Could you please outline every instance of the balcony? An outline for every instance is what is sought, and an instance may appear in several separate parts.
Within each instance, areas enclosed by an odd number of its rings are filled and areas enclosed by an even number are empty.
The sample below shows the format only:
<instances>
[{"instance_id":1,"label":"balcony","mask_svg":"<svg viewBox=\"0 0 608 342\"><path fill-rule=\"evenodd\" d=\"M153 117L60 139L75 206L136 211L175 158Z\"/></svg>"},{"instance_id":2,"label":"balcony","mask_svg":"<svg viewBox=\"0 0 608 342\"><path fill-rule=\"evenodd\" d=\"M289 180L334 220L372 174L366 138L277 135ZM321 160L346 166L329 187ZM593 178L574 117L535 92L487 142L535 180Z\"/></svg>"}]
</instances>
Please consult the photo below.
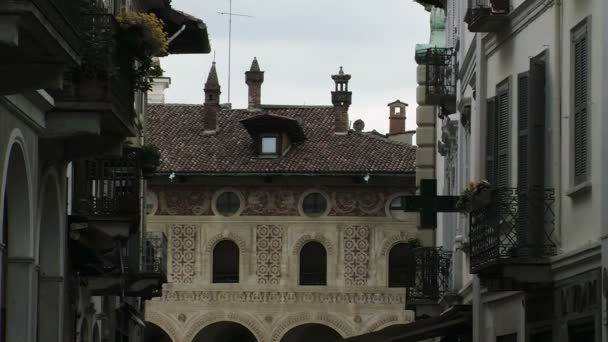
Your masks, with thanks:
<instances>
[{"instance_id":1,"label":"balcony","mask_svg":"<svg viewBox=\"0 0 608 342\"><path fill-rule=\"evenodd\" d=\"M443 112L453 113L456 108L456 62L454 50L451 48L429 48L416 51L415 61L419 64L420 73L418 81L420 85L417 90L417 102L421 105L431 105L440 106Z\"/></svg>"},{"instance_id":2,"label":"balcony","mask_svg":"<svg viewBox=\"0 0 608 342\"><path fill-rule=\"evenodd\" d=\"M140 252L128 257L139 264L131 264L131 268L125 271L129 276L129 285L126 294L135 297L149 298L161 296L162 284L167 283L167 238L165 234L161 232L146 232L140 247L133 250Z\"/></svg>"},{"instance_id":3,"label":"balcony","mask_svg":"<svg viewBox=\"0 0 608 342\"><path fill-rule=\"evenodd\" d=\"M73 165L74 178L73 209L72 221L78 221L82 225L96 229L113 238L127 238L138 229L141 209L141 158L138 150L126 150L122 157L107 157L75 161Z\"/></svg>"},{"instance_id":4,"label":"balcony","mask_svg":"<svg viewBox=\"0 0 608 342\"><path fill-rule=\"evenodd\" d=\"M162 285L167 281L167 238L163 232L147 232L142 239L139 235L135 235L128 239L117 242L117 257L113 258L113 266L100 271L80 268L81 274L87 278L88 287L92 295L120 295L124 294L131 297L140 297L146 299L161 296Z\"/></svg>"},{"instance_id":5,"label":"balcony","mask_svg":"<svg viewBox=\"0 0 608 342\"><path fill-rule=\"evenodd\" d=\"M410 267L416 271L411 273L407 276L414 279L408 279L407 296L407 308L416 312L416 316L438 316L441 310L439 304L439 300L451 289L451 263L452 253L448 251L444 251L441 247L419 247L413 250L413 259L409 262L414 262L416 266Z\"/></svg>"},{"instance_id":6,"label":"balcony","mask_svg":"<svg viewBox=\"0 0 608 342\"><path fill-rule=\"evenodd\" d=\"M510 5L509 0L469 0L468 9L466 13L464 21L468 24L469 31L474 32L498 32L509 23L509 19Z\"/></svg>"},{"instance_id":7,"label":"balcony","mask_svg":"<svg viewBox=\"0 0 608 342\"><path fill-rule=\"evenodd\" d=\"M55 102L55 107L47 116L47 134L51 137L70 137L88 135L120 136L136 136L134 101L134 90L132 74L133 61L121 48L117 38L118 24L112 15L103 13L83 15L83 36L87 42L83 42L83 66L69 70L64 75L64 86L62 90L52 92Z\"/></svg>"},{"instance_id":8,"label":"balcony","mask_svg":"<svg viewBox=\"0 0 608 342\"><path fill-rule=\"evenodd\" d=\"M470 215L470 269L472 274L477 274L485 285L492 289L507 290L525 290L531 287L541 286L551 281L548 258L556 254L556 246L551 240L555 227L555 215L554 211L555 197L554 189L522 189L504 188L493 191L490 205L472 211Z\"/></svg>"},{"instance_id":9,"label":"balcony","mask_svg":"<svg viewBox=\"0 0 608 342\"><path fill-rule=\"evenodd\" d=\"M0 71L5 79L11 80L0 85L0 95L12 94L46 88L57 88L61 86L62 75L68 66L78 64L80 59L78 52L80 43L78 35L79 10L80 6L79 1L67 0L13 0L9 1L0 1Z\"/></svg>"}]
</instances>

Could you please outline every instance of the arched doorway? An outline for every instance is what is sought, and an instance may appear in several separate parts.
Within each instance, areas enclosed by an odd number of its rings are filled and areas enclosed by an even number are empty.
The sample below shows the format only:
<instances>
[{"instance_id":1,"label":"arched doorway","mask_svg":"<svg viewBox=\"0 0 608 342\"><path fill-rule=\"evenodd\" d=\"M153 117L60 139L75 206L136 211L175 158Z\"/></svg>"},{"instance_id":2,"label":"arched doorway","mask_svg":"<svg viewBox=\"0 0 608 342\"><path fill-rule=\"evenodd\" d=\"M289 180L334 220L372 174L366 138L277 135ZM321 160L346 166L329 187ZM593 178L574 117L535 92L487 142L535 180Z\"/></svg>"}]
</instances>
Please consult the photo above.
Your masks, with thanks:
<instances>
[{"instance_id":1,"label":"arched doorway","mask_svg":"<svg viewBox=\"0 0 608 342\"><path fill-rule=\"evenodd\" d=\"M144 342L173 342L167 333L161 328L157 325L153 323L145 321L146 325L144 331Z\"/></svg>"},{"instance_id":2,"label":"arched doorway","mask_svg":"<svg viewBox=\"0 0 608 342\"><path fill-rule=\"evenodd\" d=\"M318 342L330 342L343 340L342 336L335 330L323 324L310 323L294 327L285 334L281 340L281 342L307 342L311 341Z\"/></svg>"},{"instance_id":3,"label":"arched doorway","mask_svg":"<svg viewBox=\"0 0 608 342\"><path fill-rule=\"evenodd\" d=\"M38 340L52 340L63 341L64 295L63 266L65 259L64 253L65 237L62 221L62 201L59 191L59 177L54 177L49 175L46 179L43 189L42 209L40 219L39 267L38 298Z\"/></svg>"},{"instance_id":4,"label":"arched doorway","mask_svg":"<svg viewBox=\"0 0 608 342\"><path fill-rule=\"evenodd\" d=\"M194 338L192 342L257 342L257 340L251 331L242 325L234 322L223 321L211 324L202 329Z\"/></svg>"},{"instance_id":5,"label":"arched doorway","mask_svg":"<svg viewBox=\"0 0 608 342\"><path fill-rule=\"evenodd\" d=\"M34 265L32 229L32 212L30 195L31 191L29 181L30 177L26 163L25 153L19 144L14 143L9 153L7 173L4 180L5 190L3 194L4 204L2 210L3 215L1 232L2 242L0 252L0 340L8 342L27 341L32 333L31 315L32 308Z\"/></svg>"}]
</instances>

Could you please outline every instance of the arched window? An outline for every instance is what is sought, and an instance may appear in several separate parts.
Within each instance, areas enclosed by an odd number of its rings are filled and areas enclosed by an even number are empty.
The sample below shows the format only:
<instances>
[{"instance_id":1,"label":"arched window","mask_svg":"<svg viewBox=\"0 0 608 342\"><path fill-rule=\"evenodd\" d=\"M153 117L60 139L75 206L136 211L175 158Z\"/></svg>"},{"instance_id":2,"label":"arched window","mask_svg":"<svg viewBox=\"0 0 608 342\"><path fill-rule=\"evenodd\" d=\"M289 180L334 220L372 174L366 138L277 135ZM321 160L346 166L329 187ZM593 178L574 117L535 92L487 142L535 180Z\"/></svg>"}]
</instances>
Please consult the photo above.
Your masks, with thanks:
<instances>
[{"instance_id":1,"label":"arched window","mask_svg":"<svg viewBox=\"0 0 608 342\"><path fill-rule=\"evenodd\" d=\"M239 248L233 241L227 240L223 240L216 245L213 251L213 265L212 269L213 275L212 279L213 283L239 283Z\"/></svg>"},{"instance_id":2,"label":"arched window","mask_svg":"<svg viewBox=\"0 0 608 342\"><path fill-rule=\"evenodd\" d=\"M411 251L411 247L406 243L398 243L392 247L389 253L389 268L388 279L389 287L408 287L408 280L411 276L408 273L414 265L410 265L412 260L413 255Z\"/></svg>"},{"instance_id":3,"label":"arched window","mask_svg":"<svg viewBox=\"0 0 608 342\"><path fill-rule=\"evenodd\" d=\"M325 247L319 242L312 241L305 244L300 251L300 262L299 281L300 285L327 285L327 253Z\"/></svg>"}]
</instances>

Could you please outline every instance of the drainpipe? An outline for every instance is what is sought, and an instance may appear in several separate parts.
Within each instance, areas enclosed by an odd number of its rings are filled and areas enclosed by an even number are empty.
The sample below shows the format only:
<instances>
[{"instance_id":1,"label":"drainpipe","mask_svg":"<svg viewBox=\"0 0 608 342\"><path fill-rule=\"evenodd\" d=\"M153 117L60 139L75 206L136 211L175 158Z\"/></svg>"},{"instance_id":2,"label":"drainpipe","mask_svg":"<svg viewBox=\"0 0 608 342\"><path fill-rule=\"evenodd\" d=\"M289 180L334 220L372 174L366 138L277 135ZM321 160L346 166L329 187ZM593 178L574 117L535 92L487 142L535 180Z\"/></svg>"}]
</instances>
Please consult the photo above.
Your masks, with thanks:
<instances>
[{"instance_id":1,"label":"drainpipe","mask_svg":"<svg viewBox=\"0 0 608 342\"><path fill-rule=\"evenodd\" d=\"M562 89L563 79L562 66L563 54L562 50L563 46L562 42L563 38L563 0L556 0L555 5L556 18L555 22L556 56L556 64L557 82L556 86L559 93L557 94L556 98L557 100L555 104L558 114L559 123L558 124L558 140L557 167L553 169L557 169L557 180L554 182L557 190L556 206L557 218L557 233L555 237L558 248L561 248L561 234L562 230L561 226L562 216L561 206L562 200L561 192L562 186L562 155L563 127L564 120L568 120L569 116L563 117L562 98Z\"/></svg>"}]
</instances>

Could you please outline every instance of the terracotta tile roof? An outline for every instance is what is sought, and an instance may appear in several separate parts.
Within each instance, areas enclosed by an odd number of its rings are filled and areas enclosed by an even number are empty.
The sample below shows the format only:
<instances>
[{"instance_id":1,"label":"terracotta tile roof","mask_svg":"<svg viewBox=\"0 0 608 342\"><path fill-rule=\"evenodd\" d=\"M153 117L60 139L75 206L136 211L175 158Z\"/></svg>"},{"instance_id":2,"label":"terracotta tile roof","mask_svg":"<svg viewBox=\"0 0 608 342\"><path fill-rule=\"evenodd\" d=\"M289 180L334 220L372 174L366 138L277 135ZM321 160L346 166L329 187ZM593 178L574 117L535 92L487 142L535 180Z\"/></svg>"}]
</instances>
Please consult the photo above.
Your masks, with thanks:
<instances>
[{"instance_id":1,"label":"terracotta tile roof","mask_svg":"<svg viewBox=\"0 0 608 342\"><path fill-rule=\"evenodd\" d=\"M415 161L415 147L396 142L390 142L383 138L351 131L346 135L336 135L333 131L333 107L308 107L280 106L264 107L273 114L293 118L300 117L306 137L305 141L295 144L284 156L274 159L260 159L256 157L253 141L240 121L260 114L260 111L237 110L221 110L218 116L219 133L212 135L203 135L202 105L168 104L150 104L147 109L146 136L147 142L158 146L162 154L159 172L217 174L230 173L265 174L357 174L361 173L382 174L413 173Z\"/></svg>"}]
</instances>

